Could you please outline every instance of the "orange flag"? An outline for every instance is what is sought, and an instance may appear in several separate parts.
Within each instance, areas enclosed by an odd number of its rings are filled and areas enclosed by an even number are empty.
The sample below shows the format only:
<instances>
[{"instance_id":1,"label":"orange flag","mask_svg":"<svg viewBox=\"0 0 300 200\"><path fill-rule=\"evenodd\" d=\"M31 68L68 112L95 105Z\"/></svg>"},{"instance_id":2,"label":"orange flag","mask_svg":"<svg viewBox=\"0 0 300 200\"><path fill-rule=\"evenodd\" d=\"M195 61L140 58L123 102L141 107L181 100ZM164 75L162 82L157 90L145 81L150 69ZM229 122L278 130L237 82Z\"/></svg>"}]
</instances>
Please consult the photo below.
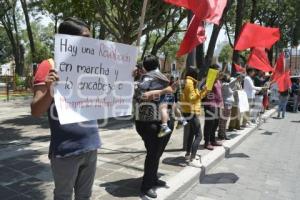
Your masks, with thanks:
<instances>
[{"instance_id":1,"label":"orange flag","mask_svg":"<svg viewBox=\"0 0 300 200\"><path fill-rule=\"evenodd\" d=\"M204 24L200 19L194 16L191 21L185 36L181 44L178 52L177 53L177 57L179 57L186 54L190 52L198 45L202 43L206 40Z\"/></svg>"},{"instance_id":2,"label":"orange flag","mask_svg":"<svg viewBox=\"0 0 300 200\"><path fill-rule=\"evenodd\" d=\"M273 71L273 69L270 64L267 54L265 50L265 48L253 48L249 57L248 60L247 64L252 68L254 68L262 71L267 72Z\"/></svg>"},{"instance_id":3,"label":"orange flag","mask_svg":"<svg viewBox=\"0 0 300 200\"><path fill-rule=\"evenodd\" d=\"M250 48L260 47L270 49L280 38L280 29L278 28L273 28L265 27L255 24L250 23L246 23L243 27L239 36L235 44L235 48L233 49L241 51Z\"/></svg>"}]
</instances>

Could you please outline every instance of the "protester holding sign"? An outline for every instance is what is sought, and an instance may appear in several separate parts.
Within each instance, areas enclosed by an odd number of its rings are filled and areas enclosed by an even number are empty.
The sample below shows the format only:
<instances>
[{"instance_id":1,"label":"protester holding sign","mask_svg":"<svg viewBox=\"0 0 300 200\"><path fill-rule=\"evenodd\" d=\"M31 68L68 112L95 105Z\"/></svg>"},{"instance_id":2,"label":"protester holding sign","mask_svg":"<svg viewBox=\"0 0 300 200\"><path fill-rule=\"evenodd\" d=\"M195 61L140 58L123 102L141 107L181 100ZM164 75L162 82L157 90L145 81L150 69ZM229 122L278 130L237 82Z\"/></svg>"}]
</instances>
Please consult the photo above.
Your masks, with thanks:
<instances>
[{"instance_id":1,"label":"protester holding sign","mask_svg":"<svg viewBox=\"0 0 300 200\"><path fill-rule=\"evenodd\" d=\"M202 89L197 89L198 83L198 76L199 72L196 66L190 66L187 70L185 84L181 98L180 102L183 114L186 119L187 119L188 123L184 128L185 135L188 135L187 145L185 157L186 161L192 166L197 167L201 166L200 160L196 156L196 154L202 138L201 124L199 119L201 107L201 100L206 96L207 92L206 86Z\"/></svg>"},{"instance_id":2,"label":"protester holding sign","mask_svg":"<svg viewBox=\"0 0 300 200\"><path fill-rule=\"evenodd\" d=\"M49 152L49 156L51 163L52 172L55 184L54 195L54 200L71 200L73 195L73 188L75 195L75 199L90 199L96 170L97 156L97 149L100 148L100 141L97 122L96 120L79 123L61 125L58 119L57 111L53 96L53 87L59 79L54 69L54 63L52 59L43 61L39 66L36 73L34 83L34 96L31 105L31 112L33 116L40 117L46 112L48 112L49 123L51 134L51 138ZM88 25L77 19L73 18L69 18L60 24L58 32L62 34L77 35L79 36L90 37L90 33Z\"/></svg>"},{"instance_id":3,"label":"protester holding sign","mask_svg":"<svg viewBox=\"0 0 300 200\"><path fill-rule=\"evenodd\" d=\"M135 122L136 130L143 140L147 153L144 166L144 172L143 179L141 187L141 192L145 195L152 198L158 197L155 191L155 187L166 187L166 182L159 180L157 174L159 165L159 161L166 146L170 138L171 134L169 134L163 137L158 137L161 130L161 122L159 105L159 101L157 101L157 97L161 98L159 97L175 92L176 84L169 86L164 89L160 90L154 90L142 93L135 94L136 106L136 111ZM158 58L154 56L148 56L144 58L143 64L144 68L151 69L155 69L159 66ZM169 114L169 119L167 123L168 128L172 131L174 127L174 117ZM168 108L172 107L171 102Z\"/></svg>"},{"instance_id":4,"label":"protester holding sign","mask_svg":"<svg viewBox=\"0 0 300 200\"><path fill-rule=\"evenodd\" d=\"M222 78L219 74L219 77L216 79L212 89L213 90L209 92L206 97L203 101L205 114L204 136L205 143L204 147L209 150L213 150L215 145L216 146L221 146L223 145L216 141L216 139L215 134L219 124L220 112L220 110L223 106L223 101L221 88L222 86L220 80L218 80ZM220 70L220 66L216 64L215 64L210 67L211 68L215 70Z\"/></svg>"}]
</instances>

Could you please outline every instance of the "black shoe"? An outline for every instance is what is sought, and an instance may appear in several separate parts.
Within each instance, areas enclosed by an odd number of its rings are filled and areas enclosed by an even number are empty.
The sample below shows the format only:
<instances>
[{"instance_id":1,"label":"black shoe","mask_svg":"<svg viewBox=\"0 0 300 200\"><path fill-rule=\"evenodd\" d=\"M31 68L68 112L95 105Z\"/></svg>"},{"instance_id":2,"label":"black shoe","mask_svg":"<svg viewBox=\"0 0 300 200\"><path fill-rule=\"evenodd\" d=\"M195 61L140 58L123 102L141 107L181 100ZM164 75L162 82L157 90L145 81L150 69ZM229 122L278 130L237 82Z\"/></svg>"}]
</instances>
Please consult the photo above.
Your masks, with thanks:
<instances>
[{"instance_id":1,"label":"black shoe","mask_svg":"<svg viewBox=\"0 0 300 200\"><path fill-rule=\"evenodd\" d=\"M161 180L157 180L156 185L158 187L166 187L167 185L167 183L165 181Z\"/></svg>"},{"instance_id":2,"label":"black shoe","mask_svg":"<svg viewBox=\"0 0 300 200\"><path fill-rule=\"evenodd\" d=\"M156 190L150 189L146 191L142 191L142 194L147 196L151 198L157 198L157 193L154 191Z\"/></svg>"}]
</instances>

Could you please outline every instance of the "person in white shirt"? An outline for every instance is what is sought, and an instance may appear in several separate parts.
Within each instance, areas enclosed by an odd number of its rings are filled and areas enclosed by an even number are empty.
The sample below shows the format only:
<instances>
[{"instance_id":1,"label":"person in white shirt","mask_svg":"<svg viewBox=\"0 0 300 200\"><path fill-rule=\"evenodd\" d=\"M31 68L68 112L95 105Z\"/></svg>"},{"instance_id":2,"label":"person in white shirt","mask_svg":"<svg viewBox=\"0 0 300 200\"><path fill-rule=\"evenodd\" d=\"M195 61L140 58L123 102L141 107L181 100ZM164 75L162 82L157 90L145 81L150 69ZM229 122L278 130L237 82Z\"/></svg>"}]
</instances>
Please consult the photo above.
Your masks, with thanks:
<instances>
[{"instance_id":1,"label":"person in white shirt","mask_svg":"<svg viewBox=\"0 0 300 200\"><path fill-rule=\"evenodd\" d=\"M255 96L256 92L262 90L262 87L257 87L254 85L253 78L254 78L256 74L256 70L252 68L247 68L247 75L244 80L244 91L245 91L247 95L250 108L249 112L246 112L245 115L246 115L244 120L243 121L243 125L251 124L249 120L251 120L252 123L255 123L255 120L253 114L253 109L255 105Z\"/></svg>"}]
</instances>

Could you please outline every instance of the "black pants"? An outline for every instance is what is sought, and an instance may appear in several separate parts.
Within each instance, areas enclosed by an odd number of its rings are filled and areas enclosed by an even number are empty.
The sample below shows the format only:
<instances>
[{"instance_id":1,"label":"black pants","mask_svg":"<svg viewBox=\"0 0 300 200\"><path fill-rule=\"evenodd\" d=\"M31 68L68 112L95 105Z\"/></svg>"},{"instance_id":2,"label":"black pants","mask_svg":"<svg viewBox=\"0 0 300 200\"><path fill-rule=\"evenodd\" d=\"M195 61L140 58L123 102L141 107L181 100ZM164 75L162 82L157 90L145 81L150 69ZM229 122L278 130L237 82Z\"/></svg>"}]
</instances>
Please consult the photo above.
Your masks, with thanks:
<instances>
[{"instance_id":1,"label":"black pants","mask_svg":"<svg viewBox=\"0 0 300 200\"><path fill-rule=\"evenodd\" d=\"M202 134L200 121L197 115L192 114L188 113L183 113L183 116L187 118L188 123L184 128L184 133L188 135L187 143L187 147L186 151L188 155L189 154L191 153L191 157L192 159L195 158L195 157L201 141L202 139Z\"/></svg>"},{"instance_id":2,"label":"black pants","mask_svg":"<svg viewBox=\"0 0 300 200\"><path fill-rule=\"evenodd\" d=\"M218 127L219 123L220 109L215 107L206 106L204 107L205 115L204 133L205 146L206 145L208 145L210 143L214 143L216 142L215 133Z\"/></svg>"},{"instance_id":3,"label":"black pants","mask_svg":"<svg viewBox=\"0 0 300 200\"><path fill-rule=\"evenodd\" d=\"M170 138L171 134L161 138L157 137L161 127L161 122L149 122L135 121L136 129L138 133L142 138L143 139L146 150L146 157L144 165L144 174L141 189L142 191L146 191L154 187L155 186L158 179L157 175L159 164L160 158L165 149ZM173 119L168 122L168 124L169 128L173 130L174 126L174 121Z\"/></svg>"}]
</instances>

